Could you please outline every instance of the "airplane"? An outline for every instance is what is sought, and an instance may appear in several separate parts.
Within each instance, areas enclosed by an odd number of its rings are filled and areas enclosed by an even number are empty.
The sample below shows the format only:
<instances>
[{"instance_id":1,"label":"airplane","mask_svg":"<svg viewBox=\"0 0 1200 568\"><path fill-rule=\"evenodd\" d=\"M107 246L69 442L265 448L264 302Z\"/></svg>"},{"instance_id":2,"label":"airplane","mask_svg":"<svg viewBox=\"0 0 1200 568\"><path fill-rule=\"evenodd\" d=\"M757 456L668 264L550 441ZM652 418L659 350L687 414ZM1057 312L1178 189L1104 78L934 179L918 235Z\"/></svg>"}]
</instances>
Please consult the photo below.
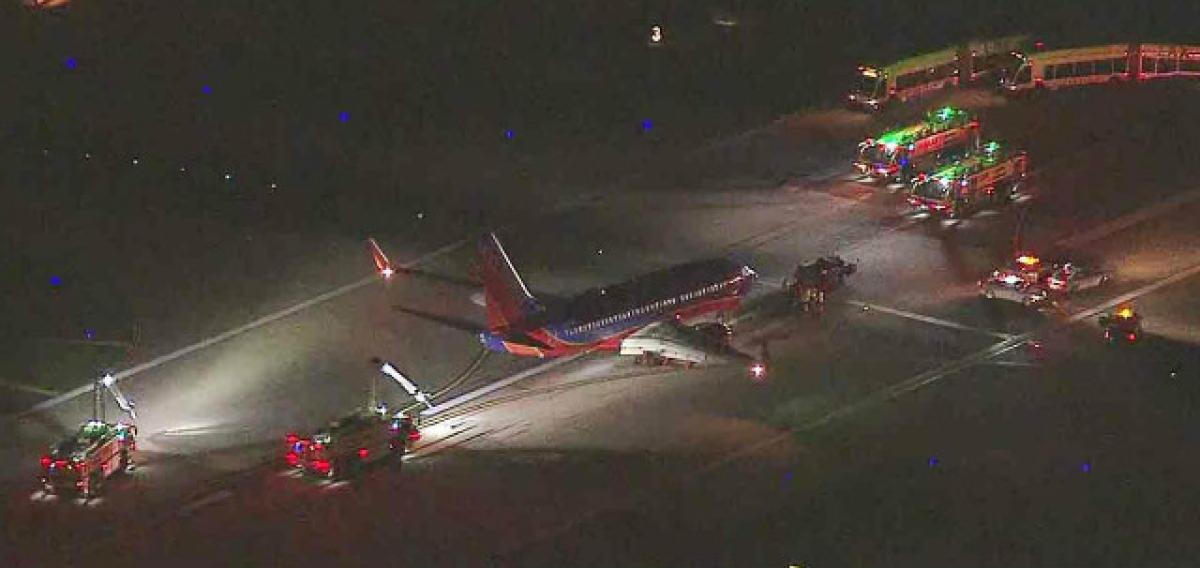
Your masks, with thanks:
<instances>
[{"instance_id":1,"label":"airplane","mask_svg":"<svg viewBox=\"0 0 1200 568\"><path fill-rule=\"evenodd\" d=\"M478 248L487 319L486 329L411 309L397 308L405 312L473 331L488 350L526 357L555 358L587 351L613 351L628 355L651 355L641 347L653 341L675 343L674 358L694 363L711 355L720 357L751 360L750 373L757 379L762 378L766 370L764 362L692 332L696 328L686 325L711 314L721 315L737 308L754 283L758 273L748 266L723 258L695 261L644 274L622 283L590 289L569 299L542 302L530 292L495 233L487 233L479 239ZM369 239L368 244L378 273L386 279L398 273L374 239Z\"/></svg>"}]
</instances>

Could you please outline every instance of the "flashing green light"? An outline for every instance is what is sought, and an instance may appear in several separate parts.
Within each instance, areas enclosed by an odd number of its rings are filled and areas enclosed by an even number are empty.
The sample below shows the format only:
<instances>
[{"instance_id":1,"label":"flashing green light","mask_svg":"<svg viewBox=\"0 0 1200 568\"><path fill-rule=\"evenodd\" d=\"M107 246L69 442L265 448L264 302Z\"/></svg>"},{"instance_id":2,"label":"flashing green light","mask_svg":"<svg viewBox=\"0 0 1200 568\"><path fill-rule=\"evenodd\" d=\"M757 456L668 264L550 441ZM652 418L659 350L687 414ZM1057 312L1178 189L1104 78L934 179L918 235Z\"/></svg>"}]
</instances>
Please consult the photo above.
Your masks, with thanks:
<instances>
[{"instance_id":1,"label":"flashing green light","mask_svg":"<svg viewBox=\"0 0 1200 568\"><path fill-rule=\"evenodd\" d=\"M1000 144L996 141L990 141L984 145L983 149L985 153L992 154L997 152L1000 148Z\"/></svg>"},{"instance_id":2,"label":"flashing green light","mask_svg":"<svg viewBox=\"0 0 1200 568\"><path fill-rule=\"evenodd\" d=\"M965 114L964 111L951 106L947 106L930 112L929 115L931 121L938 121L943 122L951 120L957 115Z\"/></svg>"}]
</instances>

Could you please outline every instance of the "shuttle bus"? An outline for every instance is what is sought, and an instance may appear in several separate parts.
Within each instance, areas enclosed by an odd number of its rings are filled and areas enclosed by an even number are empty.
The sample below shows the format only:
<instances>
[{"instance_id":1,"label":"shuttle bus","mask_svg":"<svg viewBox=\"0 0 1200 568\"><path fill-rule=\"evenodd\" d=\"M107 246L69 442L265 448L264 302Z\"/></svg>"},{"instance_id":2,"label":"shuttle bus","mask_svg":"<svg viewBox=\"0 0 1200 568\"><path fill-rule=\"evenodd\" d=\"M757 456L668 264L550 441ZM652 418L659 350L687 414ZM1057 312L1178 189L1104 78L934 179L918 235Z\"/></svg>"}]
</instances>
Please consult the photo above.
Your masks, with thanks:
<instances>
[{"instance_id":1,"label":"shuttle bus","mask_svg":"<svg viewBox=\"0 0 1200 568\"><path fill-rule=\"evenodd\" d=\"M892 101L903 102L964 83L985 81L1001 70L1014 67L1016 55L1026 42L1026 36L1012 36L990 40L979 40L912 57L884 66L859 65L854 87L847 94L847 102L851 107L871 111L878 110Z\"/></svg>"},{"instance_id":2,"label":"shuttle bus","mask_svg":"<svg viewBox=\"0 0 1200 568\"><path fill-rule=\"evenodd\" d=\"M1181 76L1200 76L1200 46L1149 44L1115 44L1048 51L1031 54L1021 54L1019 66L1002 84L1003 89L1011 93L1035 89L1051 89L1112 82Z\"/></svg>"}]
</instances>

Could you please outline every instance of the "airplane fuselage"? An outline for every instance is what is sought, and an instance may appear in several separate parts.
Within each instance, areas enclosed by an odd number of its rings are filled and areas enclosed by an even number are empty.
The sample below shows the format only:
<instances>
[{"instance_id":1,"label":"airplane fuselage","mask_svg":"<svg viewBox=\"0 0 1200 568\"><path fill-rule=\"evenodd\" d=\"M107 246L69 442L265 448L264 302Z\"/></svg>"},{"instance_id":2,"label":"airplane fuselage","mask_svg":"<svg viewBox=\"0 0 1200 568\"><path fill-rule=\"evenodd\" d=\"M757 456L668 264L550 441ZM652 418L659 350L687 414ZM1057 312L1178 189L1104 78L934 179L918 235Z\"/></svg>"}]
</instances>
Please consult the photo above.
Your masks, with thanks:
<instances>
[{"instance_id":1,"label":"airplane fuselage","mask_svg":"<svg viewBox=\"0 0 1200 568\"><path fill-rule=\"evenodd\" d=\"M624 283L588 291L519 326L480 332L479 339L489 349L521 356L558 357L589 350L619 350L622 339L650 324L673 318L686 322L713 313L720 313L736 309L750 288L755 274L750 268L725 259L714 259L684 264L641 276Z\"/></svg>"}]
</instances>

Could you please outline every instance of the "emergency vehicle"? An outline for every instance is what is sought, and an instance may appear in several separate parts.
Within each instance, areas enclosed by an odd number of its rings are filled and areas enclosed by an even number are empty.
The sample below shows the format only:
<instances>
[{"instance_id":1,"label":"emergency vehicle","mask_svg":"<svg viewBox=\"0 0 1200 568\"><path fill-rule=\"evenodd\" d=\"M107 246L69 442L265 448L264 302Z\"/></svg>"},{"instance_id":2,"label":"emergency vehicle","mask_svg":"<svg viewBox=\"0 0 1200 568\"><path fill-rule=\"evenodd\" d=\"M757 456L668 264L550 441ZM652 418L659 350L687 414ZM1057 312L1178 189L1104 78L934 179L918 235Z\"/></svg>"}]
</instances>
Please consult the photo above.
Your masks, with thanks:
<instances>
[{"instance_id":1,"label":"emergency vehicle","mask_svg":"<svg viewBox=\"0 0 1200 568\"><path fill-rule=\"evenodd\" d=\"M63 439L51 447L49 453L41 457L41 468L40 481L47 493L75 492L86 499L99 494L106 479L114 475L131 469L133 465L133 453L136 448L136 427L130 424L122 423L110 424L97 419L84 423L75 434Z\"/></svg>"},{"instance_id":2,"label":"emergency vehicle","mask_svg":"<svg viewBox=\"0 0 1200 568\"><path fill-rule=\"evenodd\" d=\"M1012 150L994 141L983 144L980 151L971 154L963 159L943 167L930 175L919 174L907 200L914 208L947 215L953 218L958 218L982 207L1002 205L1016 197L1018 189L1026 177L1028 170L1028 160L1025 152Z\"/></svg>"},{"instance_id":3,"label":"emergency vehicle","mask_svg":"<svg viewBox=\"0 0 1200 568\"><path fill-rule=\"evenodd\" d=\"M1085 263L1063 258L1046 261L1032 254L1021 254L1015 258L1009 271L1018 275L1027 282L1041 286L1053 293L1066 294L1087 290L1107 284L1112 279L1109 271L1090 266Z\"/></svg>"},{"instance_id":4,"label":"emergency vehicle","mask_svg":"<svg viewBox=\"0 0 1200 568\"><path fill-rule=\"evenodd\" d=\"M1018 272L1012 271L996 270L988 278L978 282L980 295L988 300L997 299L1011 301L1027 306L1032 306L1040 304L1048 299L1048 291L1042 286L1026 279Z\"/></svg>"},{"instance_id":5,"label":"emergency vehicle","mask_svg":"<svg viewBox=\"0 0 1200 568\"><path fill-rule=\"evenodd\" d=\"M1123 305L1111 313L1100 317L1098 323L1104 330L1105 339L1111 344L1122 342L1131 344L1136 342L1142 334L1141 317L1130 305Z\"/></svg>"},{"instance_id":6,"label":"emergency vehicle","mask_svg":"<svg viewBox=\"0 0 1200 568\"><path fill-rule=\"evenodd\" d=\"M285 459L288 465L307 474L337 480L356 474L370 464L390 459L398 463L402 457L421 436L411 417L401 412L389 418L385 406L371 409L362 409L334 421L310 437L302 437L294 433L287 435Z\"/></svg>"},{"instance_id":7,"label":"emergency vehicle","mask_svg":"<svg viewBox=\"0 0 1200 568\"><path fill-rule=\"evenodd\" d=\"M993 39L973 41L934 52L911 57L883 66L858 65L854 86L847 94L847 104L856 110L877 111L893 101L903 102L966 83L986 80L1000 70L1013 67L1015 58L1028 39L1024 36L1011 36Z\"/></svg>"},{"instance_id":8,"label":"emergency vehicle","mask_svg":"<svg viewBox=\"0 0 1200 568\"><path fill-rule=\"evenodd\" d=\"M956 151L967 152L979 145L979 122L964 110L947 106L927 113L923 120L915 124L886 132L877 137L869 138L859 144L855 166L860 174L888 181L896 179L906 182L910 181L919 170L929 168L943 159L946 154Z\"/></svg>"}]
</instances>

